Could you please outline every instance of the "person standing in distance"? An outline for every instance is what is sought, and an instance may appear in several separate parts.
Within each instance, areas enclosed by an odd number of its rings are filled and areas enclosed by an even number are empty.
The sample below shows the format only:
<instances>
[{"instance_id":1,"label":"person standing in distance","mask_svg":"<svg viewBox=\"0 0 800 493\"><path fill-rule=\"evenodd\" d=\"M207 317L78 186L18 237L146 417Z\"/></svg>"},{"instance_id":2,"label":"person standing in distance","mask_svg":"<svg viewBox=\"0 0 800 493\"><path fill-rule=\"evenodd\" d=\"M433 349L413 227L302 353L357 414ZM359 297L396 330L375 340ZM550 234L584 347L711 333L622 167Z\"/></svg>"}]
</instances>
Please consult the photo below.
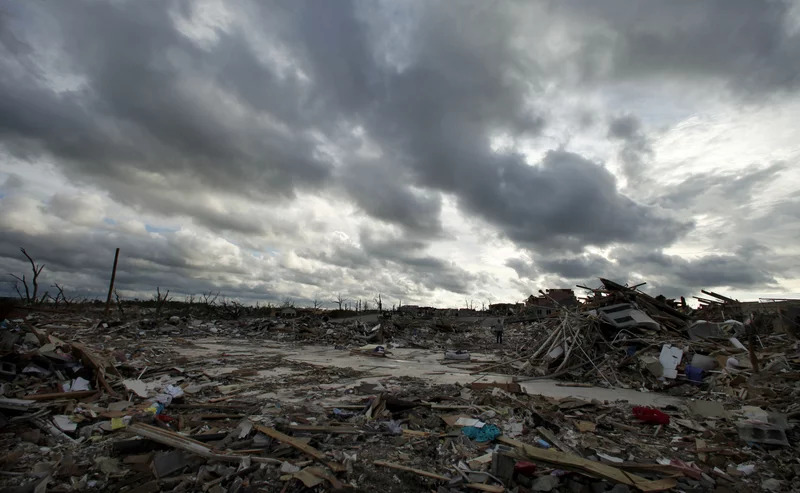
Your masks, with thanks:
<instances>
[{"instance_id":1,"label":"person standing in distance","mask_svg":"<svg viewBox=\"0 0 800 493\"><path fill-rule=\"evenodd\" d=\"M496 337L497 344L502 344L504 327L503 326L503 321L501 318L497 318L495 322L492 327Z\"/></svg>"}]
</instances>

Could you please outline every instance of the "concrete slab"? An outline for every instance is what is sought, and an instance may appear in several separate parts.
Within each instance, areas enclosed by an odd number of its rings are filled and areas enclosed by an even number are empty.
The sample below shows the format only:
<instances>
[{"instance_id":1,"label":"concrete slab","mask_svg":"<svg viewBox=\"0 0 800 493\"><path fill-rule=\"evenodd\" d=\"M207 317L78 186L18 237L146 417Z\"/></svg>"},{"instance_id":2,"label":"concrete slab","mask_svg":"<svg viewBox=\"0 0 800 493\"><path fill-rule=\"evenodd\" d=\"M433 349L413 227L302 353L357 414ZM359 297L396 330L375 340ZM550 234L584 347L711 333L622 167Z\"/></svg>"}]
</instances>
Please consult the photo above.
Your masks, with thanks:
<instances>
[{"instance_id":1,"label":"concrete slab","mask_svg":"<svg viewBox=\"0 0 800 493\"><path fill-rule=\"evenodd\" d=\"M460 368L442 364L444 360L444 353L411 348L390 348L392 355L386 358L377 358L353 354L348 350L338 350L329 346L305 345L301 346L271 341L269 346L255 346L247 342L237 345L237 341L213 339L195 340L195 346L175 349L181 354L188 357L214 358L226 353L244 357L271 355L282 356L291 361L302 362L319 366L337 368L349 368L360 371L372 376L349 381L348 385L358 385L362 382L376 382L390 374L395 377L406 376L420 378L435 384L459 384L468 385L475 381L488 382L512 382L515 376L502 374L470 375L471 371L484 365L476 363L473 368ZM555 398L574 397L589 400L613 401L622 400L637 405L661 407L668 405L681 405L685 399L652 392L642 392L630 389L591 387L559 387L556 380L537 380L519 382L524 392ZM488 354L472 353L473 358L482 361L495 361L495 356Z\"/></svg>"}]
</instances>

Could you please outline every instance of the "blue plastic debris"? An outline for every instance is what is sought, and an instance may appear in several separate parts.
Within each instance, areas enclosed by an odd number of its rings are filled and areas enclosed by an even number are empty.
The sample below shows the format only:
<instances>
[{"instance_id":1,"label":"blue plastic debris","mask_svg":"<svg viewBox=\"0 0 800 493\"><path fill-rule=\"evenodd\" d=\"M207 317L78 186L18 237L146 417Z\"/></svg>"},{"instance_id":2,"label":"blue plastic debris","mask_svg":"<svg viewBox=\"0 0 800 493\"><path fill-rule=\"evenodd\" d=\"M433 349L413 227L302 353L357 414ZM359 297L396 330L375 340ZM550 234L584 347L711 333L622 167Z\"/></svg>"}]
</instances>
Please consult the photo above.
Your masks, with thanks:
<instances>
[{"instance_id":1,"label":"blue plastic debris","mask_svg":"<svg viewBox=\"0 0 800 493\"><path fill-rule=\"evenodd\" d=\"M704 375L704 370L700 368L694 367L688 364L685 368L685 372L687 377L691 382L698 383L702 383Z\"/></svg>"},{"instance_id":2,"label":"blue plastic debris","mask_svg":"<svg viewBox=\"0 0 800 493\"><path fill-rule=\"evenodd\" d=\"M343 418L347 418L355 415L356 414L350 411L346 411L338 408L334 408L333 410L333 414L337 417Z\"/></svg>"},{"instance_id":3,"label":"blue plastic debris","mask_svg":"<svg viewBox=\"0 0 800 493\"><path fill-rule=\"evenodd\" d=\"M462 433L469 438L477 442L487 442L493 440L502 434L500 430L496 425L487 424L480 428L472 426L462 427Z\"/></svg>"}]
</instances>

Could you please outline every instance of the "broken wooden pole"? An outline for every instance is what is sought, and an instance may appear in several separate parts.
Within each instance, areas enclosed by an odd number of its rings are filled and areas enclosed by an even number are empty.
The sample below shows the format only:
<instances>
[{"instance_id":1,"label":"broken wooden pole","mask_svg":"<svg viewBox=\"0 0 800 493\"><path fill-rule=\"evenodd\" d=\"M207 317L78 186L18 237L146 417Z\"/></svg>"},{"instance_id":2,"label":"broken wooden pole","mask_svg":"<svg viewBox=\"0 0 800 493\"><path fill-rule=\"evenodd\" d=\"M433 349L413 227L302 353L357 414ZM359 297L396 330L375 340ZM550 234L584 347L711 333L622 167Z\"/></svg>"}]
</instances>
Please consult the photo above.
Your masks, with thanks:
<instances>
[{"instance_id":1,"label":"broken wooden pole","mask_svg":"<svg viewBox=\"0 0 800 493\"><path fill-rule=\"evenodd\" d=\"M329 467L333 472L340 472L346 469L342 464L328 460L324 453L305 443L282 433L272 428L257 424L253 427L258 431L278 441L291 446L296 449L310 456Z\"/></svg>"},{"instance_id":2,"label":"broken wooden pole","mask_svg":"<svg viewBox=\"0 0 800 493\"><path fill-rule=\"evenodd\" d=\"M104 316L108 315L115 280L115 276L117 267L120 248L116 248L112 271L107 299L104 312Z\"/></svg>"}]
</instances>

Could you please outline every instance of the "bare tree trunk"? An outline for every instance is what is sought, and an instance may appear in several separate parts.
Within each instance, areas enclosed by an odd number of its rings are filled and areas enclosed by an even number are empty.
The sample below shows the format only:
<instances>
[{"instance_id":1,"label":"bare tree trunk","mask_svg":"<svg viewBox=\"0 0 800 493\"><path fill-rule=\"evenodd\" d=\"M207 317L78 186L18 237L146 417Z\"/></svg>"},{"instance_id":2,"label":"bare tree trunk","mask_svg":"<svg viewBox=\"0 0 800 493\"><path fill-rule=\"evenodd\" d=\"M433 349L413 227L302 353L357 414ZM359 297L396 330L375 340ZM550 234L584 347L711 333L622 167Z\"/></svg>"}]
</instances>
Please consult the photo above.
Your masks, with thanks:
<instances>
[{"instance_id":1,"label":"bare tree trunk","mask_svg":"<svg viewBox=\"0 0 800 493\"><path fill-rule=\"evenodd\" d=\"M162 296L160 292L160 287L157 287L157 295L156 302L157 302L155 315L157 319L158 318L164 305L168 300L169 290Z\"/></svg>"},{"instance_id":2,"label":"bare tree trunk","mask_svg":"<svg viewBox=\"0 0 800 493\"><path fill-rule=\"evenodd\" d=\"M45 265L37 266L33 259L27 253L24 248L20 248L20 250L23 254L29 261L31 264L33 275L32 281L33 287L33 293L31 298L29 298L29 301L33 300L34 302L37 300L38 288L38 278L42 271ZM26 293L27 291L27 285L26 287Z\"/></svg>"},{"instance_id":3,"label":"bare tree trunk","mask_svg":"<svg viewBox=\"0 0 800 493\"><path fill-rule=\"evenodd\" d=\"M347 300L341 293L338 293L336 299L332 301L332 303L336 303L338 305L338 309L341 311Z\"/></svg>"},{"instance_id":4,"label":"bare tree trunk","mask_svg":"<svg viewBox=\"0 0 800 493\"><path fill-rule=\"evenodd\" d=\"M58 283L54 283L52 287L56 288L58 292L55 298L55 303L57 307L59 300L59 299L63 300L64 304L68 306L70 304L70 300L65 296L63 289Z\"/></svg>"},{"instance_id":5,"label":"bare tree trunk","mask_svg":"<svg viewBox=\"0 0 800 493\"><path fill-rule=\"evenodd\" d=\"M25 289L25 297L23 298L21 293L18 287L17 283L15 283L15 288L21 300L27 303L30 303L30 295L28 285L24 274L21 278L13 274L8 274L17 280L22 282Z\"/></svg>"},{"instance_id":6,"label":"bare tree trunk","mask_svg":"<svg viewBox=\"0 0 800 493\"><path fill-rule=\"evenodd\" d=\"M123 307L122 302L118 293L115 289L114 294L116 299L116 303L119 311L122 318L125 316Z\"/></svg>"}]
</instances>

